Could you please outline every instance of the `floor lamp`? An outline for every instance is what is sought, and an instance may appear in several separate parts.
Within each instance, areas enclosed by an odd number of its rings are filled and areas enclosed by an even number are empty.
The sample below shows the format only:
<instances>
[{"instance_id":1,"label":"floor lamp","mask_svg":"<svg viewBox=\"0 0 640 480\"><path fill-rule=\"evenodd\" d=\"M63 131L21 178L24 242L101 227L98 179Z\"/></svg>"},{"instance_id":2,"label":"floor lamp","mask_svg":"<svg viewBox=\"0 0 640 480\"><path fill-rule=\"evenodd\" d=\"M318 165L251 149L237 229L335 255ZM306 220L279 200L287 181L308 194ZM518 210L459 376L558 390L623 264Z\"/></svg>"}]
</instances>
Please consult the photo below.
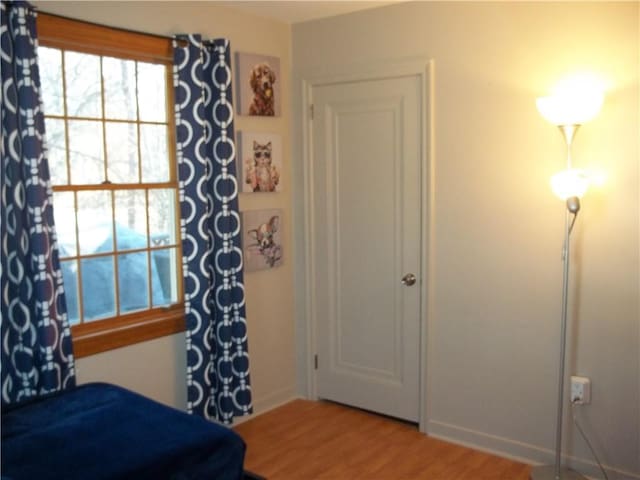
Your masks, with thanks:
<instances>
[{"instance_id":1,"label":"floor lamp","mask_svg":"<svg viewBox=\"0 0 640 480\"><path fill-rule=\"evenodd\" d=\"M551 177L551 185L554 193L566 202L564 241L562 256L563 266L562 301L560 337L560 347L555 449L555 464L532 467L530 480L569 480L586 479L576 471L563 466L561 458L565 370L568 290L570 259L570 236L580 208L580 199L587 189L589 183L587 175L583 171L572 168L571 148L574 137L580 126L597 115L603 102L603 94L577 89L566 89L551 96L538 98L537 107L542 116L551 123L559 127L567 146L567 169Z\"/></svg>"}]
</instances>

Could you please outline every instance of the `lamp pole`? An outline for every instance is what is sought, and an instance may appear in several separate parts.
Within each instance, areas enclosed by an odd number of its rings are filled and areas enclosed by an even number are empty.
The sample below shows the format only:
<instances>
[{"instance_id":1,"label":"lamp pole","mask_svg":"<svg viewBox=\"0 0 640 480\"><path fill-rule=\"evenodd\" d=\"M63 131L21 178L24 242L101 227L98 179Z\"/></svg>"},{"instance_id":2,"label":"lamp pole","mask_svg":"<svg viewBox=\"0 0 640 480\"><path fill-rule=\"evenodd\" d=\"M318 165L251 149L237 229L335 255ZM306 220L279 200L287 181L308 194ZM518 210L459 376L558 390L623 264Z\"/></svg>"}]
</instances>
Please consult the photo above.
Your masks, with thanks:
<instances>
[{"instance_id":1,"label":"lamp pole","mask_svg":"<svg viewBox=\"0 0 640 480\"><path fill-rule=\"evenodd\" d=\"M531 468L530 480L586 480L584 476L573 470L562 466L561 458L563 417L564 389L566 346L567 318L570 257L570 237L575 219L580 209L580 201L578 197L569 197L566 201L565 228L564 243L562 252L563 270L561 324L559 369L558 376L557 409L555 451L555 461L553 466L540 466Z\"/></svg>"},{"instance_id":2,"label":"lamp pole","mask_svg":"<svg viewBox=\"0 0 640 480\"><path fill-rule=\"evenodd\" d=\"M567 209L565 213L565 229L563 253L563 273L562 296L561 330L558 387L558 396L556 428L555 469L555 480L561 480L561 460L563 413L566 346L569 274L570 258L570 238L572 223L570 217L571 213L576 216L580 208L580 202L578 197L570 197L566 202Z\"/></svg>"}]
</instances>

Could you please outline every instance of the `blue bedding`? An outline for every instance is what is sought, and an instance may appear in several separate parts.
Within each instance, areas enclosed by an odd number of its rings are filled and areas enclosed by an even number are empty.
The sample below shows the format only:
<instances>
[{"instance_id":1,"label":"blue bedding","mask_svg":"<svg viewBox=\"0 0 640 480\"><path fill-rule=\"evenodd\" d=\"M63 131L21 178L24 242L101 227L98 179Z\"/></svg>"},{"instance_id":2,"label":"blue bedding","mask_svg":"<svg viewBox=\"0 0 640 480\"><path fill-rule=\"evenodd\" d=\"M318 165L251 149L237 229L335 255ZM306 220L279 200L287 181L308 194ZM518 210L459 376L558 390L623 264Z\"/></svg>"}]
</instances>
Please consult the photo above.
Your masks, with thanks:
<instances>
[{"instance_id":1,"label":"blue bedding","mask_svg":"<svg viewBox=\"0 0 640 480\"><path fill-rule=\"evenodd\" d=\"M2 480L44 480L48 479L81 480L119 479L238 480L243 478L242 469L246 445L236 433L224 427L171 408L117 386L100 383L91 383L14 407L3 407L1 455Z\"/></svg>"}]
</instances>

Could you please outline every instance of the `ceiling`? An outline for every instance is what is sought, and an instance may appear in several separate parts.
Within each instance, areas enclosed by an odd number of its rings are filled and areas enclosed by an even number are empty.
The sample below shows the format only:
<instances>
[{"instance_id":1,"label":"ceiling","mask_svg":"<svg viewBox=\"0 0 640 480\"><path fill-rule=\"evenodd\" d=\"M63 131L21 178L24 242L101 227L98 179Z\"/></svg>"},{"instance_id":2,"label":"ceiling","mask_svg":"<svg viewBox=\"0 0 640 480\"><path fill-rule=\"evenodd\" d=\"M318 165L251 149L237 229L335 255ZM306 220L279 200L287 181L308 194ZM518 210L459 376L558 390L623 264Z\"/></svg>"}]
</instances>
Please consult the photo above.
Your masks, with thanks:
<instances>
[{"instance_id":1,"label":"ceiling","mask_svg":"<svg viewBox=\"0 0 640 480\"><path fill-rule=\"evenodd\" d=\"M272 18L288 24L297 23L324 18L382 6L406 0L382 0L378 1L362 0L291 0L287 1L267 0L258 1L230 0L217 2L222 5L242 10L260 16Z\"/></svg>"}]
</instances>

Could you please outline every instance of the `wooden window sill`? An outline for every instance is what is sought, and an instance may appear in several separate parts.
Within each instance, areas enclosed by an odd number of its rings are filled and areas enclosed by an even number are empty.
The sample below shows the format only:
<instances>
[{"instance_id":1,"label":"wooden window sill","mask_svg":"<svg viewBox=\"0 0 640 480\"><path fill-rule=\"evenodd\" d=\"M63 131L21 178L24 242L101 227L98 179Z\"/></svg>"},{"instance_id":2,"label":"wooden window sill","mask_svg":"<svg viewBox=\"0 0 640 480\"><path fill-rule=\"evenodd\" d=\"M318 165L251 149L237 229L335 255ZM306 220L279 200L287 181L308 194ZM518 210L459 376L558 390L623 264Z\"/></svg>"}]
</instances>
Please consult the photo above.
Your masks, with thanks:
<instances>
[{"instance_id":1,"label":"wooden window sill","mask_svg":"<svg viewBox=\"0 0 640 480\"><path fill-rule=\"evenodd\" d=\"M134 314L113 320L100 321L73 326L72 331L74 354L74 358L80 358L150 340L182 332L185 330L184 306L180 304L164 309L157 309L139 314Z\"/></svg>"}]
</instances>

